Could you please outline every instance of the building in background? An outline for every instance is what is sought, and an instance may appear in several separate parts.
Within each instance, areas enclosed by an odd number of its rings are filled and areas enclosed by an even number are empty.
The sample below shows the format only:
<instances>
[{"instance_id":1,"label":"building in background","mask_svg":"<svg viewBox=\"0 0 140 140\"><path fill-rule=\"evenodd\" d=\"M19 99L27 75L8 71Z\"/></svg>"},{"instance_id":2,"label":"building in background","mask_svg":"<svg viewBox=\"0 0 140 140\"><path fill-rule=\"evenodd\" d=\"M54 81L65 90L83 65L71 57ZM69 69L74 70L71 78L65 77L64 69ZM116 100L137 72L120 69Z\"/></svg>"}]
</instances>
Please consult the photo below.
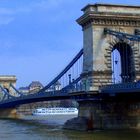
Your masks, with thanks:
<instances>
[{"instance_id":1,"label":"building in background","mask_svg":"<svg viewBox=\"0 0 140 140\"><path fill-rule=\"evenodd\" d=\"M25 87L21 87L19 88L19 92L21 92L25 94L32 94L37 92L44 87L43 86L39 81L33 81L28 85L30 86Z\"/></svg>"},{"instance_id":2,"label":"building in background","mask_svg":"<svg viewBox=\"0 0 140 140\"><path fill-rule=\"evenodd\" d=\"M30 83L29 86L29 93L35 93L39 91L39 90L43 88L43 85L38 81L32 81L31 85Z\"/></svg>"},{"instance_id":3,"label":"building in background","mask_svg":"<svg viewBox=\"0 0 140 140\"><path fill-rule=\"evenodd\" d=\"M29 94L29 87L20 87L19 89L19 93L20 92L24 94Z\"/></svg>"}]
</instances>

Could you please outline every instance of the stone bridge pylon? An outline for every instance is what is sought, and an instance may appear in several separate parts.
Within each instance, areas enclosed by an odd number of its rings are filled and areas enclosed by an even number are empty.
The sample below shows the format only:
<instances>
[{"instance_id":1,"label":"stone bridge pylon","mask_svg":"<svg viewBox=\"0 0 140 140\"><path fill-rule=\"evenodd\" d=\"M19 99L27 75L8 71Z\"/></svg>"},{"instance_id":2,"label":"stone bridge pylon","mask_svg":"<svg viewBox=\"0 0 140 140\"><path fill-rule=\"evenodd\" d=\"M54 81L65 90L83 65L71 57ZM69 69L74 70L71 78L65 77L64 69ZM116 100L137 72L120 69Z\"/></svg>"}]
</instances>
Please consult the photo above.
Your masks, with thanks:
<instances>
[{"instance_id":1,"label":"stone bridge pylon","mask_svg":"<svg viewBox=\"0 0 140 140\"><path fill-rule=\"evenodd\" d=\"M15 91L13 91L13 88L9 85L11 84L15 87L16 86L16 82L17 80L16 76L12 75L0 75L0 86L12 95L14 96Z\"/></svg>"},{"instance_id":2,"label":"stone bridge pylon","mask_svg":"<svg viewBox=\"0 0 140 140\"><path fill-rule=\"evenodd\" d=\"M131 82L135 80L140 80L140 54L139 45L138 41L131 41L128 39L122 37L120 38L106 34L105 34L104 30L107 28L114 31L121 32L134 35L139 32L140 26L140 6L115 5L105 4L89 4L82 9L83 15L76 21L82 26L83 32L83 49L84 47L83 74L82 72L83 81L88 81L88 90L97 90L100 86L118 82ZM114 50L117 50L119 53L119 58L114 58L117 56L112 56ZM118 60L120 60L119 66L120 67L116 68ZM120 69L116 71L115 69ZM118 71L120 72L117 74Z\"/></svg>"},{"instance_id":3,"label":"stone bridge pylon","mask_svg":"<svg viewBox=\"0 0 140 140\"><path fill-rule=\"evenodd\" d=\"M137 97L133 92L132 94L126 93L125 95L120 92L120 94L114 94L114 92L105 94L100 92L100 86L111 84L123 83L119 85L123 85L129 82L134 83L134 81L140 79L140 48L139 44L140 38L140 6L115 5L105 4L89 4L82 9L83 15L76 21L82 26L83 34L83 65L82 82L88 84L86 91L73 95L79 104L79 108L78 117L71 120L67 122L65 126L69 128L80 129L124 129L139 128L140 124L140 110L139 91Z\"/></svg>"}]
</instances>

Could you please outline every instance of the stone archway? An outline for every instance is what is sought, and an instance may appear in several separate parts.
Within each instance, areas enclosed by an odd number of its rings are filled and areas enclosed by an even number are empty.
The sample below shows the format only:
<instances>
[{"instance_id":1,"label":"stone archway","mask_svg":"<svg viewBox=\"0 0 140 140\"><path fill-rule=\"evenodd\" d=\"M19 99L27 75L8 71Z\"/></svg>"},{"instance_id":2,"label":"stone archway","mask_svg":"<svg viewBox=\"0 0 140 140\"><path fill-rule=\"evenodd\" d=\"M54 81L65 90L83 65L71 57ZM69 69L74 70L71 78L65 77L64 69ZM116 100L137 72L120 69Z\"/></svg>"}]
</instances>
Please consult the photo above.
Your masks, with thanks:
<instances>
[{"instance_id":1,"label":"stone archway","mask_svg":"<svg viewBox=\"0 0 140 140\"><path fill-rule=\"evenodd\" d=\"M135 45L134 42L131 42L127 40L120 40L116 38L114 38L110 41L108 41L108 46L105 47L104 58L106 63L105 63L107 68L111 71L112 71L112 75L114 71L112 68L113 67L112 60L112 53L115 49L116 50L120 53L121 61L121 80L116 81L114 82L113 75L112 77L112 81L113 83L125 82L131 82L137 79L138 79L136 74L138 70L139 64L137 60L137 59L139 55L139 49L136 43Z\"/></svg>"},{"instance_id":2,"label":"stone archway","mask_svg":"<svg viewBox=\"0 0 140 140\"><path fill-rule=\"evenodd\" d=\"M134 59L132 47L128 44L124 42L119 42L117 43L113 46L112 53L115 52L117 53L114 53L112 59L111 57L112 65L112 69L115 80L117 83L117 79L115 78L121 78L121 82L133 82L135 79L135 70ZM116 77L119 75L116 74L116 72L117 74L120 69L120 77Z\"/></svg>"}]
</instances>

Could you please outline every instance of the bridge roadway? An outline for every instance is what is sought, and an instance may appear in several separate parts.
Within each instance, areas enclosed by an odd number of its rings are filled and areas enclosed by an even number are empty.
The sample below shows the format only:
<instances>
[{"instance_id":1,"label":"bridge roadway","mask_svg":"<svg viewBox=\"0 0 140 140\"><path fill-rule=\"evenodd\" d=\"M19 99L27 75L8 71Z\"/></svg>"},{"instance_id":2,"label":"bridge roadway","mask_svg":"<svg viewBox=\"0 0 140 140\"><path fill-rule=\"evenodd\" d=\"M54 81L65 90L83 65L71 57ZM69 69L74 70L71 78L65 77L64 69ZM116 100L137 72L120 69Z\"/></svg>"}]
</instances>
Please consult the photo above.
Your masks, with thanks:
<instances>
[{"instance_id":1,"label":"bridge roadway","mask_svg":"<svg viewBox=\"0 0 140 140\"><path fill-rule=\"evenodd\" d=\"M2 101L0 103L0 108L9 108L16 107L22 104L26 104L36 102L44 101L57 100L70 99L70 95L66 92L59 90L60 91L54 91L46 92L38 93L27 95L23 95L19 97L10 98Z\"/></svg>"},{"instance_id":2,"label":"bridge roadway","mask_svg":"<svg viewBox=\"0 0 140 140\"><path fill-rule=\"evenodd\" d=\"M118 101L125 100L139 100L140 98L140 82L134 82L130 83L114 84L111 85L103 86L97 91L77 91L71 90L71 91L67 89L63 90L59 90L46 92L40 92L33 94L27 95L23 95L19 97L10 98L2 101L0 103L0 108L7 108L16 107L22 104L26 104L36 102L45 101L58 100L73 99L77 101L88 100L101 101L108 100L108 101L113 99L114 100L120 100Z\"/></svg>"}]
</instances>

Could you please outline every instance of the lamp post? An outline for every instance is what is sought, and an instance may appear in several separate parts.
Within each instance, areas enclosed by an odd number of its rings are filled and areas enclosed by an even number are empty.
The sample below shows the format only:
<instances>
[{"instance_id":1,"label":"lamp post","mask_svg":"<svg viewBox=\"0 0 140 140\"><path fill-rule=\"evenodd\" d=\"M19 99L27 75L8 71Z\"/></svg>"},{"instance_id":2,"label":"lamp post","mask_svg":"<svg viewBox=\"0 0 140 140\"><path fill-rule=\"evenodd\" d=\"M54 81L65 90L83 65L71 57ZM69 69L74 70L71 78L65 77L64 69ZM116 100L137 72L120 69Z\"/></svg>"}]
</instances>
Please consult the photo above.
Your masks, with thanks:
<instances>
[{"instance_id":1,"label":"lamp post","mask_svg":"<svg viewBox=\"0 0 140 140\"><path fill-rule=\"evenodd\" d=\"M69 76L69 85L71 82L71 74L67 75Z\"/></svg>"}]
</instances>

